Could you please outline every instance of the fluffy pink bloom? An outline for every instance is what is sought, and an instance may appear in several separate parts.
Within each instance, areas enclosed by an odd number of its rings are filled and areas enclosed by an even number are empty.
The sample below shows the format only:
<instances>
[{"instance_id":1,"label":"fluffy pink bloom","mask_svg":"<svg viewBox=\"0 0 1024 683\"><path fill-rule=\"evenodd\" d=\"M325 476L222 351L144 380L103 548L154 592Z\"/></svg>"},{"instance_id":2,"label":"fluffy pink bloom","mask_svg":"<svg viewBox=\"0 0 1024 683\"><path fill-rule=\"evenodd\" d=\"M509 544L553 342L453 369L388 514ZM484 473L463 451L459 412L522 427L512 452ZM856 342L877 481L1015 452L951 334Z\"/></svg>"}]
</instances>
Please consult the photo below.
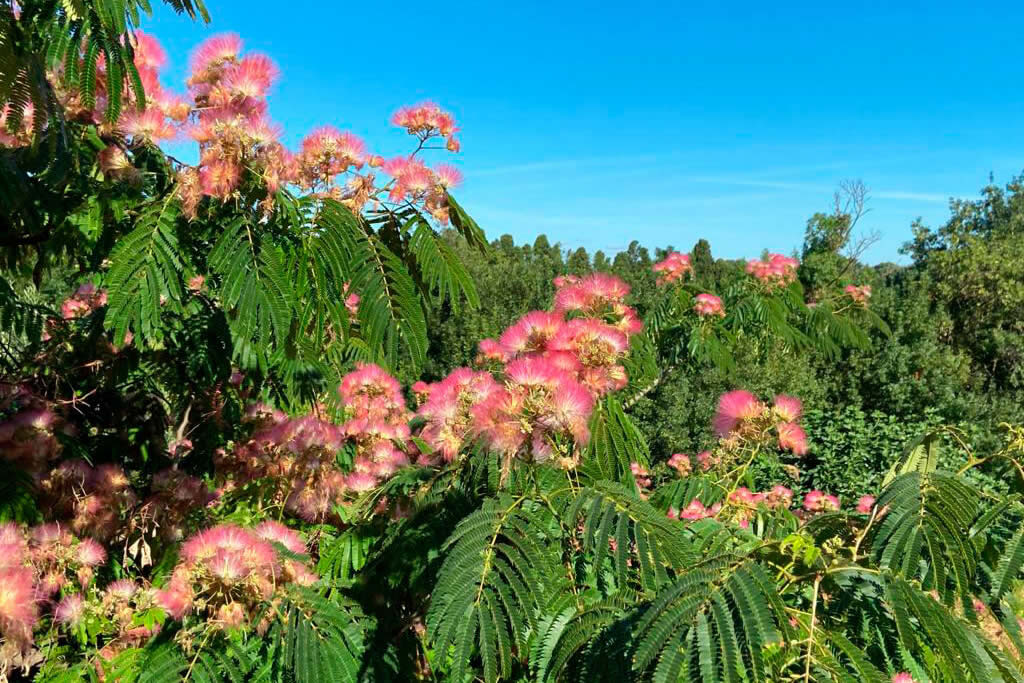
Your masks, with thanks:
<instances>
[{"instance_id":1,"label":"fluffy pink bloom","mask_svg":"<svg viewBox=\"0 0 1024 683\"><path fill-rule=\"evenodd\" d=\"M151 107L141 112L130 109L123 114L118 125L124 133L135 138L143 139L153 142L158 142L174 138L178 131L171 123L167 121L163 112L158 108Z\"/></svg>"},{"instance_id":2,"label":"fluffy pink bloom","mask_svg":"<svg viewBox=\"0 0 1024 683\"><path fill-rule=\"evenodd\" d=\"M800 417L802 413L802 404L799 398L785 395L778 395L774 397L773 408L776 415L784 422L796 422Z\"/></svg>"},{"instance_id":3,"label":"fluffy pink bloom","mask_svg":"<svg viewBox=\"0 0 1024 683\"><path fill-rule=\"evenodd\" d=\"M225 62L237 60L241 53L243 45L239 35L231 33L213 35L197 47L192 54L190 64L193 79L211 68L220 66Z\"/></svg>"},{"instance_id":4,"label":"fluffy pink bloom","mask_svg":"<svg viewBox=\"0 0 1024 683\"><path fill-rule=\"evenodd\" d=\"M472 409L502 389L490 373L474 371L468 368L459 368L431 387L426 400L419 410L418 415L425 419L425 424L420 434L421 438L439 452L445 461L451 462L461 450L472 428Z\"/></svg>"},{"instance_id":5,"label":"fluffy pink bloom","mask_svg":"<svg viewBox=\"0 0 1024 683\"><path fill-rule=\"evenodd\" d=\"M711 294L703 293L696 296L694 307L694 311L702 317L711 316L725 317L725 312L724 307L720 298Z\"/></svg>"},{"instance_id":6,"label":"fluffy pink bloom","mask_svg":"<svg viewBox=\"0 0 1024 683\"><path fill-rule=\"evenodd\" d=\"M501 343L493 339L483 339L478 343L479 354L476 362L482 364L488 361L496 361L503 362L507 360L507 355Z\"/></svg>"},{"instance_id":7,"label":"fluffy pink bloom","mask_svg":"<svg viewBox=\"0 0 1024 683\"><path fill-rule=\"evenodd\" d=\"M139 591L139 586L132 579L122 579L109 583L104 590L107 594L119 600L128 600Z\"/></svg>"},{"instance_id":8,"label":"fluffy pink bloom","mask_svg":"<svg viewBox=\"0 0 1024 683\"><path fill-rule=\"evenodd\" d=\"M159 71L166 63L166 54L159 42L155 37L141 31L135 30L131 40L134 51L134 63L137 68L142 70Z\"/></svg>"},{"instance_id":9,"label":"fluffy pink bloom","mask_svg":"<svg viewBox=\"0 0 1024 683\"><path fill-rule=\"evenodd\" d=\"M453 116L432 102L426 102L416 105L399 109L392 117L392 124L405 129L410 134L425 137L436 135L444 136L450 139L457 130Z\"/></svg>"},{"instance_id":10,"label":"fluffy pink bloom","mask_svg":"<svg viewBox=\"0 0 1024 683\"><path fill-rule=\"evenodd\" d=\"M823 492L819 490L812 490L805 495L803 503L803 508L809 512L837 511L840 507L840 502L838 497Z\"/></svg>"},{"instance_id":11,"label":"fluffy pink bloom","mask_svg":"<svg viewBox=\"0 0 1024 683\"><path fill-rule=\"evenodd\" d=\"M213 161L203 165L199 172L199 184L202 194L223 199L228 197L240 185L242 169L239 165L228 159Z\"/></svg>"},{"instance_id":12,"label":"fluffy pink bloom","mask_svg":"<svg viewBox=\"0 0 1024 683\"><path fill-rule=\"evenodd\" d=\"M753 492L746 487L739 487L730 494L728 499L733 505L751 506L755 506L761 503L764 499L764 494Z\"/></svg>"},{"instance_id":13,"label":"fluffy pink bloom","mask_svg":"<svg viewBox=\"0 0 1024 683\"><path fill-rule=\"evenodd\" d=\"M85 601L81 594L76 593L69 595L62 599L55 609L54 614L55 620L61 623L69 625L75 625L83 618L85 611Z\"/></svg>"},{"instance_id":14,"label":"fluffy pink bloom","mask_svg":"<svg viewBox=\"0 0 1024 683\"><path fill-rule=\"evenodd\" d=\"M536 353L547 351L552 340L565 324L563 316L557 313L541 311L533 311L525 315L505 330L499 339L499 343L507 357L512 358L523 354Z\"/></svg>"},{"instance_id":15,"label":"fluffy pink bloom","mask_svg":"<svg viewBox=\"0 0 1024 683\"><path fill-rule=\"evenodd\" d=\"M445 164L440 164L434 170L434 174L438 185L446 190L456 187L462 182L463 177L461 172L453 166Z\"/></svg>"},{"instance_id":16,"label":"fluffy pink bloom","mask_svg":"<svg viewBox=\"0 0 1024 683\"><path fill-rule=\"evenodd\" d=\"M260 98L264 96L279 75L277 67L269 57L261 54L251 54L243 58L225 77L223 86L234 92L236 97Z\"/></svg>"},{"instance_id":17,"label":"fluffy pink bloom","mask_svg":"<svg viewBox=\"0 0 1024 683\"><path fill-rule=\"evenodd\" d=\"M571 438L577 446L586 443L589 437L587 425L593 406L593 397L574 377L547 358L540 356L529 356L510 362L506 369L506 388L494 392L472 408L473 428L494 450L510 455L519 455L533 460L544 461L553 456L555 444Z\"/></svg>"},{"instance_id":18,"label":"fluffy pink bloom","mask_svg":"<svg viewBox=\"0 0 1024 683\"><path fill-rule=\"evenodd\" d=\"M630 288L624 281L612 275L604 273L595 273L572 281L567 281L565 285L559 288L555 295L554 307L556 311L579 311L589 314L599 313L604 308L613 303L621 303L629 293Z\"/></svg>"},{"instance_id":19,"label":"fluffy pink bloom","mask_svg":"<svg viewBox=\"0 0 1024 683\"><path fill-rule=\"evenodd\" d=\"M906 672L901 672L892 676L891 683L915 683L914 680L910 674Z\"/></svg>"},{"instance_id":20,"label":"fluffy pink bloom","mask_svg":"<svg viewBox=\"0 0 1024 683\"><path fill-rule=\"evenodd\" d=\"M713 419L713 428L718 436L724 437L736 428L741 422L758 417L763 413L764 407L752 393L744 390L735 390L724 394L720 397L717 412Z\"/></svg>"},{"instance_id":21,"label":"fluffy pink bloom","mask_svg":"<svg viewBox=\"0 0 1024 683\"><path fill-rule=\"evenodd\" d=\"M678 518L682 520L693 521L714 516L720 508L720 504L716 504L710 508L704 506L700 500L694 498L686 507L678 512Z\"/></svg>"},{"instance_id":22,"label":"fluffy pink bloom","mask_svg":"<svg viewBox=\"0 0 1024 683\"><path fill-rule=\"evenodd\" d=\"M205 283L205 276L199 274L192 277L188 280L187 287L190 291L195 292L201 291Z\"/></svg>"},{"instance_id":23,"label":"fluffy pink bloom","mask_svg":"<svg viewBox=\"0 0 1024 683\"><path fill-rule=\"evenodd\" d=\"M702 471L709 471L719 460L713 456L710 451L702 451L695 456L696 460Z\"/></svg>"},{"instance_id":24,"label":"fluffy pink bloom","mask_svg":"<svg viewBox=\"0 0 1024 683\"><path fill-rule=\"evenodd\" d=\"M344 304L349 315L355 317L358 313L359 305L361 301L361 297L356 292L350 292L350 286L348 282L343 284L342 295L344 297Z\"/></svg>"},{"instance_id":25,"label":"fluffy pink bloom","mask_svg":"<svg viewBox=\"0 0 1024 683\"><path fill-rule=\"evenodd\" d=\"M871 296L872 290L870 285L857 286L853 285L847 285L844 290L847 295L857 304L866 305Z\"/></svg>"},{"instance_id":26,"label":"fluffy pink bloom","mask_svg":"<svg viewBox=\"0 0 1024 683\"><path fill-rule=\"evenodd\" d=\"M863 495L858 500L856 508L857 512L863 514L870 514L875 504L876 498L871 495Z\"/></svg>"},{"instance_id":27,"label":"fluffy pink bloom","mask_svg":"<svg viewBox=\"0 0 1024 683\"><path fill-rule=\"evenodd\" d=\"M674 453L669 459L667 463L668 466L676 470L679 475L680 476L684 477L689 475L692 469L691 461L688 455L681 453Z\"/></svg>"},{"instance_id":28,"label":"fluffy pink bloom","mask_svg":"<svg viewBox=\"0 0 1024 683\"><path fill-rule=\"evenodd\" d=\"M0 635L25 646L31 641L32 630L38 618L38 613L32 568L19 566L0 570Z\"/></svg>"},{"instance_id":29,"label":"fluffy pink bloom","mask_svg":"<svg viewBox=\"0 0 1024 683\"><path fill-rule=\"evenodd\" d=\"M182 579L175 577L162 589L155 592L155 602L164 609L171 618L180 620L192 610L194 595L192 587Z\"/></svg>"},{"instance_id":30,"label":"fluffy pink bloom","mask_svg":"<svg viewBox=\"0 0 1024 683\"><path fill-rule=\"evenodd\" d=\"M794 423L787 422L777 424L778 440L780 449L790 451L799 456L805 455L808 449L807 444L806 434L800 426Z\"/></svg>"},{"instance_id":31,"label":"fluffy pink bloom","mask_svg":"<svg viewBox=\"0 0 1024 683\"><path fill-rule=\"evenodd\" d=\"M795 259L779 254L770 254L767 260L749 260L746 267L747 272L763 283L770 286L784 286L796 280L796 269L800 263Z\"/></svg>"},{"instance_id":32,"label":"fluffy pink bloom","mask_svg":"<svg viewBox=\"0 0 1024 683\"><path fill-rule=\"evenodd\" d=\"M683 278L687 274L692 272L692 268L689 254L683 254L679 252L670 252L665 259L653 265L652 270L657 273L662 273L656 282L660 284L670 283Z\"/></svg>"},{"instance_id":33,"label":"fluffy pink bloom","mask_svg":"<svg viewBox=\"0 0 1024 683\"><path fill-rule=\"evenodd\" d=\"M106 561L107 555L106 550L98 543L94 540L88 538L81 540L76 549L77 560L83 565L89 567L94 567L102 564Z\"/></svg>"},{"instance_id":34,"label":"fluffy pink bloom","mask_svg":"<svg viewBox=\"0 0 1024 683\"><path fill-rule=\"evenodd\" d=\"M765 503L770 507L776 507L787 508L791 505L793 497L793 491L787 487L780 485L775 485L765 496Z\"/></svg>"},{"instance_id":35,"label":"fluffy pink bloom","mask_svg":"<svg viewBox=\"0 0 1024 683\"><path fill-rule=\"evenodd\" d=\"M331 126L323 126L313 131L302 141L299 162L306 172L310 179L326 180L352 167L361 167L366 158L366 145L360 138L350 133L343 133Z\"/></svg>"},{"instance_id":36,"label":"fluffy pink bloom","mask_svg":"<svg viewBox=\"0 0 1024 683\"><path fill-rule=\"evenodd\" d=\"M639 463L631 462L630 467L631 472L638 487L643 488L650 488L652 481L649 475L649 471Z\"/></svg>"},{"instance_id":37,"label":"fluffy pink bloom","mask_svg":"<svg viewBox=\"0 0 1024 683\"><path fill-rule=\"evenodd\" d=\"M363 492L371 490L377 485L377 478L366 472L352 472L346 478L346 484L349 489L356 492Z\"/></svg>"},{"instance_id":38,"label":"fluffy pink bloom","mask_svg":"<svg viewBox=\"0 0 1024 683\"><path fill-rule=\"evenodd\" d=\"M133 167L130 160L121 148L115 145L108 145L99 154L97 158L101 171L106 175L114 177L121 177L133 170Z\"/></svg>"},{"instance_id":39,"label":"fluffy pink bloom","mask_svg":"<svg viewBox=\"0 0 1024 683\"><path fill-rule=\"evenodd\" d=\"M266 541L280 544L293 553L304 554L307 552L306 543L298 533L279 522L268 520L256 526L253 530L258 537Z\"/></svg>"}]
</instances>

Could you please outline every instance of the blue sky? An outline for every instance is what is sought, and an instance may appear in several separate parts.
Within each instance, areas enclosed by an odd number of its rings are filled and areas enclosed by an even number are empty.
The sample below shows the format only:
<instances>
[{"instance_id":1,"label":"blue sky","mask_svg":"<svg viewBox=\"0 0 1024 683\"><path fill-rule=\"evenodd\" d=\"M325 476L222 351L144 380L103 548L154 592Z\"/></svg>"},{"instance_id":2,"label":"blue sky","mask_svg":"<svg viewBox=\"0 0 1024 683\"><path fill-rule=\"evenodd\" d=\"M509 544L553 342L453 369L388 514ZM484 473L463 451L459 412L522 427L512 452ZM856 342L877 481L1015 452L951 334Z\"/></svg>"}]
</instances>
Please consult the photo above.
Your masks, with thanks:
<instances>
[{"instance_id":1,"label":"blue sky","mask_svg":"<svg viewBox=\"0 0 1024 683\"><path fill-rule=\"evenodd\" d=\"M266 52L279 64L283 76L271 95L270 112L293 147L314 126L329 123L363 136L372 148L386 155L403 151L409 140L387 123L397 107L430 98L456 113L464 149L456 162L467 178L456 196L492 237L507 233L524 242L542 233L566 246L618 251L635 238L647 246L689 247L700 237L709 239L716 257L757 256L763 248L786 252L800 245L807 216L830 207L832 192L841 179L862 179L872 192L863 228L882 234L866 260L895 260L915 217L937 226L948 214L948 197L975 197L991 172L1000 184L1024 169L1024 90L1019 71L1019 41L1024 29L1024 5L1013 3L880 2L846 3L535 2L353 3L208 0L212 22L202 26L162 8L142 26L162 39L173 64L163 81L180 90L187 54L206 36L225 31L239 32L249 49Z\"/></svg>"}]
</instances>

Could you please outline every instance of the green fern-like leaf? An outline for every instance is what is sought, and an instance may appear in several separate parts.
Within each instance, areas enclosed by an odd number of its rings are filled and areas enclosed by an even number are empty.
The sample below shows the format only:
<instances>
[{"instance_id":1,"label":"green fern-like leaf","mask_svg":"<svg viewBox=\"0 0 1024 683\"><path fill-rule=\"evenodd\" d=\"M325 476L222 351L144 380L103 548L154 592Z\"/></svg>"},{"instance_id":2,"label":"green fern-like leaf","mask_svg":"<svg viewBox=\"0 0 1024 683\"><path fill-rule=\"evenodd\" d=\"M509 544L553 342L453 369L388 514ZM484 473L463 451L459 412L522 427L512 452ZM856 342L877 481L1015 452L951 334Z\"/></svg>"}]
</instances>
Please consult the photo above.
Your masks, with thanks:
<instances>
[{"instance_id":1,"label":"green fern-like leaf","mask_svg":"<svg viewBox=\"0 0 1024 683\"><path fill-rule=\"evenodd\" d=\"M176 230L178 208L174 201L169 199L152 207L142 215L136 228L118 242L111 256L112 266L104 281L108 294L108 310L105 319L106 328L114 330L115 343L122 343L126 333L132 330L141 346L154 345L163 341L164 331L161 321L164 312L179 312L182 293L181 274L186 266L179 248Z\"/></svg>"}]
</instances>

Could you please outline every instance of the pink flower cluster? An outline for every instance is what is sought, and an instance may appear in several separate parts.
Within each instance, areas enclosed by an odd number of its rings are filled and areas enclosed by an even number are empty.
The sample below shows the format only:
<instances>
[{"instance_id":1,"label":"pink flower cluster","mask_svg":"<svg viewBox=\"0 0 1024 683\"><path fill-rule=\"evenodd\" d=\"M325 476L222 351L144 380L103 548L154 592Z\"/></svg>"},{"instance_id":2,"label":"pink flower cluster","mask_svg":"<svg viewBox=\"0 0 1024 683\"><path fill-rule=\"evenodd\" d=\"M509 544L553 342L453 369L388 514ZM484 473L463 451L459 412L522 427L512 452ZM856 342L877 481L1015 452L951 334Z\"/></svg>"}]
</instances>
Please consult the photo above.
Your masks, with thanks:
<instances>
[{"instance_id":1,"label":"pink flower cluster","mask_svg":"<svg viewBox=\"0 0 1024 683\"><path fill-rule=\"evenodd\" d=\"M414 385L413 390L426 398L416 413L426 421L419 436L437 452L445 462L452 462L462 449L473 428L473 407L490 399L489 398L503 389L490 373L466 368L458 368L438 383L427 385L422 383L418 386Z\"/></svg>"},{"instance_id":2,"label":"pink flower cluster","mask_svg":"<svg viewBox=\"0 0 1024 683\"><path fill-rule=\"evenodd\" d=\"M803 500L803 508L808 512L812 513L832 511L838 511L840 508L840 502L839 498L833 495L825 493L819 490L812 490L806 494Z\"/></svg>"},{"instance_id":3,"label":"pink flower cluster","mask_svg":"<svg viewBox=\"0 0 1024 683\"><path fill-rule=\"evenodd\" d=\"M338 390L345 413L345 420L341 425L313 415L293 418L260 404L251 405L246 419L255 426L250 438L230 451L219 453L216 461L218 477L227 477L225 491L255 479L274 482L280 501L288 511L308 521L321 521L334 516L334 507L345 502L347 496L372 489L410 461L407 454L411 413L407 408L398 382L380 367L365 363L343 378ZM338 451L349 445L355 452L351 472L345 473L337 465Z\"/></svg>"},{"instance_id":4,"label":"pink flower cluster","mask_svg":"<svg viewBox=\"0 0 1024 683\"><path fill-rule=\"evenodd\" d=\"M173 619L182 619L193 613L201 615L213 626L224 629L232 629L251 623L258 605L272 598L276 590L285 584L312 585L318 579L305 563L281 555L274 544L279 544L292 553L302 554L306 553L306 543L298 533L277 522L266 521L251 529L228 524L221 524L197 533L183 544L179 561L165 587L156 593L156 601Z\"/></svg>"},{"instance_id":5,"label":"pink flower cluster","mask_svg":"<svg viewBox=\"0 0 1024 683\"><path fill-rule=\"evenodd\" d=\"M352 473L346 477L346 486L356 492L368 490L393 474L398 468L409 464L409 457L403 448L410 435L408 423L412 415L406 405L399 382L378 366L366 363L344 377L338 391L349 418L342 426L343 433L355 444L356 450Z\"/></svg>"},{"instance_id":6,"label":"pink flower cluster","mask_svg":"<svg viewBox=\"0 0 1024 683\"><path fill-rule=\"evenodd\" d=\"M716 503L709 507L707 507L698 499L694 497L686 507L678 511L671 507L666 515L671 519L675 519L684 520L690 522L713 517L719 513L722 507L721 503Z\"/></svg>"},{"instance_id":7,"label":"pink flower cluster","mask_svg":"<svg viewBox=\"0 0 1024 683\"><path fill-rule=\"evenodd\" d=\"M170 468L158 472L154 475L151 486L151 494L136 513L132 515L132 521L150 521L161 538L173 541L181 540L185 531L187 518L197 510L202 510L217 498L210 492L205 482L180 470Z\"/></svg>"},{"instance_id":8,"label":"pink flower cluster","mask_svg":"<svg viewBox=\"0 0 1024 683\"><path fill-rule=\"evenodd\" d=\"M442 110L438 105L430 102L425 102L418 105L402 108L392 116L392 124L406 129L409 134L417 136L422 142L436 136L443 136L446 140L446 148L456 153L460 147L459 141L453 136L458 130L451 114Z\"/></svg>"},{"instance_id":9,"label":"pink flower cluster","mask_svg":"<svg viewBox=\"0 0 1024 683\"><path fill-rule=\"evenodd\" d=\"M743 528L748 528L751 519L755 517L759 509L788 509L792 503L793 493L791 489L781 485L777 485L767 492L754 492L745 487L740 487L731 492L728 496L726 509L729 514L729 518Z\"/></svg>"},{"instance_id":10,"label":"pink flower cluster","mask_svg":"<svg viewBox=\"0 0 1024 683\"><path fill-rule=\"evenodd\" d=\"M672 454L667 462L668 467L675 469L680 477L687 477L692 471L692 464L688 455L681 453Z\"/></svg>"},{"instance_id":11,"label":"pink flower cluster","mask_svg":"<svg viewBox=\"0 0 1024 683\"><path fill-rule=\"evenodd\" d=\"M628 337L643 330L643 325L633 309L624 303L630 290L628 285L620 279L612 275L603 273L594 273L583 277L565 276L555 279L556 292L554 302L554 311L566 314L576 314L601 320L611 325Z\"/></svg>"},{"instance_id":12,"label":"pink flower cluster","mask_svg":"<svg viewBox=\"0 0 1024 683\"><path fill-rule=\"evenodd\" d=\"M747 272L769 287L785 286L796 280L796 268L800 265L796 259L779 254L773 253L765 260L748 260L746 267Z\"/></svg>"},{"instance_id":13,"label":"pink flower cluster","mask_svg":"<svg viewBox=\"0 0 1024 683\"><path fill-rule=\"evenodd\" d=\"M631 472L637 485L642 491L650 488L652 484L650 473L647 468L635 462L630 462L630 468Z\"/></svg>"},{"instance_id":14,"label":"pink flower cluster","mask_svg":"<svg viewBox=\"0 0 1024 683\"><path fill-rule=\"evenodd\" d=\"M187 215L193 215L202 197L207 196L224 200L231 196L241 184L244 169L249 168L260 175L271 195L296 175L294 159L278 141L279 129L268 119L266 95L279 74L276 67L266 56L260 54L242 55L242 40L235 34L224 34L211 37L196 49L191 58L191 72L187 82L194 105L195 119L188 129L188 135L200 145L199 167L183 169L179 175L179 193Z\"/></svg>"},{"instance_id":15,"label":"pink flower cluster","mask_svg":"<svg viewBox=\"0 0 1024 683\"><path fill-rule=\"evenodd\" d=\"M856 286L851 284L846 286L844 289L845 292L855 304L863 305L867 305L872 293L872 289L870 285Z\"/></svg>"},{"instance_id":16,"label":"pink flower cluster","mask_svg":"<svg viewBox=\"0 0 1024 683\"><path fill-rule=\"evenodd\" d=\"M717 296L705 293L697 294L695 299L694 310L700 317L716 316L721 317L725 317L725 310L721 299Z\"/></svg>"},{"instance_id":17,"label":"pink flower cluster","mask_svg":"<svg viewBox=\"0 0 1024 683\"><path fill-rule=\"evenodd\" d=\"M782 450L790 451L796 455L804 455L807 451L806 433L798 423L802 409L799 399L782 395L776 396L772 407L768 407L749 392L742 390L736 390L720 396L717 414L713 418L714 431L723 439L741 441L762 442L773 427L777 435L778 447Z\"/></svg>"},{"instance_id":18,"label":"pink flower cluster","mask_svg":"<svg viewBox=\"0 0 1024 683\"><path fill-rule=\"evenodd\" d=\"M863 514L870 514L874 507L876 500L874 496L867 494L860 497L858 500L856 508L857 512Z\"/></svg>"},{"instance_id":19,"label":"pink flower cluster","mask_svg":"<svg viewBox=\"0 0 1024 683\"><path fill-rule=\"evenodd\" d=\"M45 524L30 529L13 523L1 523L0 528L0 671L7 671L17 665L32 647L34 628L42 613L50 613L58 621L68 622L79 614L82 601L80 593L91 585L95 568L105 563L107 556L105 549L92 539L80 540L58 524ZM57 600L58 593L64 593L64 599Z\"/></svg>"},{"instance_id":20,"label":"pink flower cluster","mask_svg":"<svg viewBox=\"0 0 1024 683\"><path fill-rule=\"evenodd\" d=\"M187 119L192 109L189 103L179 96L164 90L159 81L159 71L166 65L166 55L156 38L136 30L133 43L135 52L134 63L139 73L146 96L146 107L140 111L137 107L129 107L122 115L116 128L136 139L157 142L174 138L177 134L179 125Z\"/></svg>"},{"instance_id":21,"label":"pink flower cluster","mask_svg":"<svg viewBox=\"0 0 1024 683\"><path fill-rule=\"evenodd\" d=\"M665 284L680 280L693 271L690 255L677 252L670 252L662 261L655 263L652 267L653 271L661 274L657 280L657 285Z\"/></svg>"},{"instance_id":22,"label":"pink flower cluster","mask_svg":"<svg viewBox=\"0 0 1024 683\"><path fill-rule=\"evenodd\" d=\"M78 534L92 537L104 541L111 539L121 528L123 521L138 501L127 476L120 466L113 464L105 464L94 467L79 458L63 462L49 473L40 483L40 489L47 504L48 512L53 518L67 520L71 530Z\"/></svg>"},{"instance_id":23,"label":"pink flower cluster","mask_svg":"<svg viewBox=\"0 0 1024 683\"><path fill-rule=\"evenodd\" d=\"M506 456L541 462L556 458L565 463L574 462L577 455L576 449L589 439L588 423L594 401L593 396L571 373L561 368L553 359L537 354L510 361L504 369L504 386L472 407L473 429L490 447Z\"/></svg>"},{"instance_id":24,"label":"pink flower cluster","mask_svg":"<svg viewBox=\"0 0 1024 683\"><path fill-rule=\"evenodd\" d=\"M577 448L589 439L588 422L595 398L624 387L628 380L621 362L628 352L629 336L643 328L634 310L624 303L630 288L614 276L598 273L584 277L564 276L557 278L554 310L529 312L506 330L498 340L486 339L480 343L479 362L502 364L503 384L496 386L464 369L456 379L443 381L453 387L439 392L428 386L413 387L416 392L428 395L424 417L434 422L425 430L446 457L469 435L477 435L492 448L507 455L542 461L557 457L565 464L575 460ZM470 395L458 387L473 378L475 388ZM437 437L452 425L456 428L442 441Z\"/></svg>"},{"instance_id":25,"label":"pink flower cluster","mask_svg":"<svg viewBox=\"0 0 1024 683\"><path fill-rule=\"evenodd\" d=\"M68 320L84 317L107 303L107 294L105 290L98 290L93 283L85 283L79 287L72 296L64 300L61 307L61 314L63 319Z\"/></svg>"},{"instance_id":26,"label":"pink flower cluster","mask_svg":"<svg viewBox=\"0 0 1024 683\"><path fill-rule=\"evenodd\" d=\"M61 453L61 445L55 434L63 428L61 421L50 403L37 396L26 387L20 385L0 383L0 457L21 469L37 480L45 474L51 463Z\"/></svg>"}]
</instances>

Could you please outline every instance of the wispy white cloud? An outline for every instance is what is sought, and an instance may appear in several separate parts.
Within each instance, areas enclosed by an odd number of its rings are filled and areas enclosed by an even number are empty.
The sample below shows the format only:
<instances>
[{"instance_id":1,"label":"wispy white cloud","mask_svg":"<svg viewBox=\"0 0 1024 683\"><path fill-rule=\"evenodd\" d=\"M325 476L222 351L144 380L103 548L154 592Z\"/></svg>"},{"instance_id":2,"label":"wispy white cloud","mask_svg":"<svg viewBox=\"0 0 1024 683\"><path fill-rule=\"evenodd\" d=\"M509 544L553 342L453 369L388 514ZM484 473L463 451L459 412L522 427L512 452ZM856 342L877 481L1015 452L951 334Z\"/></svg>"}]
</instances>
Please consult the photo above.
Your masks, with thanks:
<instances>
[{"instance_id":1,"label":"wispy white cloud","mask_svg":"<svg viewBox=\"0 0 1024 683\"><path fill-rule=\"evenodd\" d=\"M927 193L893 190L887 190L883 191L874 191L869 193L871 197L883 199L934 202L947 202L953 194Z\"/></svg>"},{"instance_id":2,"label":"wispy white cloud","mask_svg":"<svg viewBox=\"0 0 1024 683\"><path fill-rule=\"evenodd\" d=\"M657 161L658 155L645 155L641 156L597 157L574 159L558 159L505 165L468 171L475 177L479 177L499 175L531 173L601 166L606 166L610 169L617 167L627 166Z\"/></svg>"}]
</instances>

